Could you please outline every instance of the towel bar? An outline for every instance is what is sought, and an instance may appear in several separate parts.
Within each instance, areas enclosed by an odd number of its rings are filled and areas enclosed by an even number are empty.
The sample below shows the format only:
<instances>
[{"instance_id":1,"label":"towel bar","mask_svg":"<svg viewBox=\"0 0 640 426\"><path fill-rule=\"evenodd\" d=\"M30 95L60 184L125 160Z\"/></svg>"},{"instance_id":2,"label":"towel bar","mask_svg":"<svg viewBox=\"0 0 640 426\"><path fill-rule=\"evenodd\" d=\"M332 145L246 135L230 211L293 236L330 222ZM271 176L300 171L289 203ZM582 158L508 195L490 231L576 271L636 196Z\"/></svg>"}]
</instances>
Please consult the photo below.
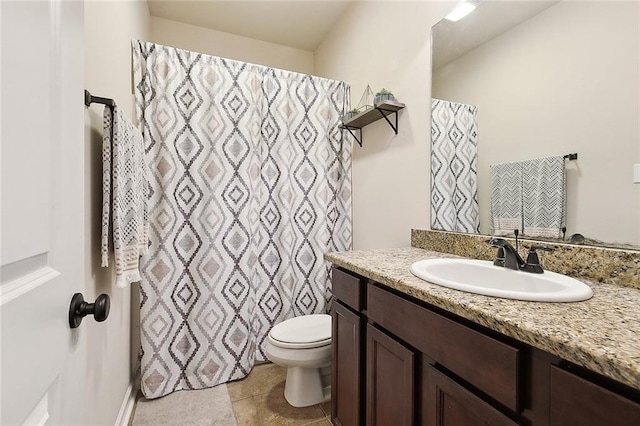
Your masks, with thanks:
<instances>
[{"instance_id":1,"label":"towel bar","mask_svg":"<svg viewBox=\"0 0 640 426\"><path fill-rule=\"evenodd\" d=\"M97 103L106 105L111 107L115 107L116 105L114 100L110 98L107 98L92 96L90 92L85 89L84 94L84 104L89 107L91 103Z\"/></svg>"}]
</instances>

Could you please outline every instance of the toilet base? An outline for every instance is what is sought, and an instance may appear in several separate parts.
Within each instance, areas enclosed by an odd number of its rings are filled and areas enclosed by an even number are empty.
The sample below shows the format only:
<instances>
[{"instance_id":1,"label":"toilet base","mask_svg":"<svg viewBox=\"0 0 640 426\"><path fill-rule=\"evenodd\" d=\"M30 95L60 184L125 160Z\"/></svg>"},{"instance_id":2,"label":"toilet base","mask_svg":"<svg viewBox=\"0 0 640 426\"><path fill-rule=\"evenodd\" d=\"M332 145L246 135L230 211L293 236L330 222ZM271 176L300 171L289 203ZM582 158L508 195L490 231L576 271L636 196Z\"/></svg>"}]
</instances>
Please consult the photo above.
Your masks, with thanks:
<instances>
[{"instance_id":1,"label":"toilet base","mask_svg":"<svg viewBox=\"0 0 640 426\"><path fill-rule=\"evenodd\" d=\"M325 369L316 368L288 367L284 393L285 398L289 404L295 407L303 407L310 406L330 400L330 381L327 384L327 376L330 380L330 374L327 375L323 374Z\"/></svg>"}]
</instances>

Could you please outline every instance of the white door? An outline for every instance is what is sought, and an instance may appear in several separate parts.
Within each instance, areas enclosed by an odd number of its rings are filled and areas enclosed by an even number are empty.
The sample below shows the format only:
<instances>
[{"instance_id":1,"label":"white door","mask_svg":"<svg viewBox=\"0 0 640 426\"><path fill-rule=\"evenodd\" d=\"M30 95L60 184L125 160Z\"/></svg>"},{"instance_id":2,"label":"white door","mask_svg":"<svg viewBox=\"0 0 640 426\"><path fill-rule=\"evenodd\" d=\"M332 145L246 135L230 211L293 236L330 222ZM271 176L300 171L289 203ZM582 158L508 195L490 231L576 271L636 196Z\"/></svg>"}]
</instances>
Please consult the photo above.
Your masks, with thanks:
<instances>
[{"instance_id":1,"label":"white door","mask_svg":"<svg viewBox=\"0 0 640 426\"><path fill-rule=\"evenodd\" d=\"M81 291L84 265L83 222L83 37L83 5L81 1L42 0L38 1L2 1L0 5L0 100L0 160L0 199L1 203L0 230L0 311L1 343L0 424L66 424L77 423L69 403L82 403L82 372L75 371L69 360L81 351L76 344L78 331L69 329L68 310L72 294Z\"/></svg>"}]
</instances>

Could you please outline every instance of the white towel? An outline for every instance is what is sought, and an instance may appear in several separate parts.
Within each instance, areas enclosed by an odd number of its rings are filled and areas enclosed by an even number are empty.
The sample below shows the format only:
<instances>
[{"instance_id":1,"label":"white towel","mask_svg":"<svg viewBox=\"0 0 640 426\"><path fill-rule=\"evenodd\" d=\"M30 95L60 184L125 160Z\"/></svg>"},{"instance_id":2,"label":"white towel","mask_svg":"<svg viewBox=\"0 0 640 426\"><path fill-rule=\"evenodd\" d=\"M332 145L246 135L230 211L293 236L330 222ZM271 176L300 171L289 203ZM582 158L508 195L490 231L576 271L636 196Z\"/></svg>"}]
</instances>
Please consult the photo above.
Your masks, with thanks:
<instances>
[{"instance_id":1,"label":"white towel","mask_svg":"<svg viewBox=\"0 0 640 426\"><path fill-rule=\"evenodd\" d=\"M562 229L565 225L566 213L566 184L565 161L562 156L557 156L524 161L522 162L523 190L523 210L524 234L528 236L562 238Z\"/></svg>"},{"instance_id":2,"label":"white towel","mask_svg":"<svg viewBox=\"0 0 640 426\"><path fill-rule=\"evenodd\" d=\"M141 133L117 107L113 107L113 117L111 107L105 107L104 112L103 156L103 196L102 229L102 266L108 266L108 246L110 229L112 225L113 243L116 274L116 286L123 288L133 282L140 281L139 264L139 257L147 252L149 221L148 202L149 190L147 169L144 152L144 143Z\"/></svg>"},{"instance_id":3,"label":"white towel","mask_svg":"<svg viewBox=\"0 0 640 426\"><path fill-rule=\"evenodd\" d=\"M516 228L520 233L523 229L522 204L522 168L519 162L496 164L490 166L491 198L491 231L493 235L513 235Z\"/></svg>"}]
</instances>

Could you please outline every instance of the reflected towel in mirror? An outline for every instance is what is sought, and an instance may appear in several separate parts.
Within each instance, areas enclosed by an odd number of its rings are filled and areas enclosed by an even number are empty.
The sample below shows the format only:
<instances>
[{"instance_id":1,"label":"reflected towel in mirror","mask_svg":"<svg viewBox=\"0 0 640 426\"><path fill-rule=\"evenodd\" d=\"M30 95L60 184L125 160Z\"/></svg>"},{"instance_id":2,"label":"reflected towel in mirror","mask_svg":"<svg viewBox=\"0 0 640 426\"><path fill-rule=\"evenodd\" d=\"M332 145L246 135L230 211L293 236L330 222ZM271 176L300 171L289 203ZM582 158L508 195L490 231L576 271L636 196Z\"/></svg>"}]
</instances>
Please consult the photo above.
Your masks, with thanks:
<instances>
[{"instance_id":1,"label":"reflected towel in mirror","mask_svg":"<svg viewBox=\"0 0 640 426\"><path fill-rule=\"evenodd\" d=\"M523 229L523 213L522 197L523 193L522 166L520 162L513 162L509 163L495 164L490 166L491 198L491 232L493 235L506 236L512 236L516 228L521 233Z\"/></svg>"},{"instance_id":2,"label":"reflected towel in mirror","mask_svg":"<svg viewBox=\"0 0 640 426\"><path fill-rule=\"evenodd\" d=\"M566 217L566 183L565 160L562 156L551 157L522 161L523 191L523 212L524 234L528 236L562 238L562 229L565 225Z\"/></svg>"},{"instance_id":3,"label":"reflected towel in mirror","mask_svg":"<svg viewBox=\"0 0 640 426\"><path fill-rule=\"evenodd\" d=\"M491 216L492 234L497 235L513 235L514 230L518 229L524 236L539 237L561 238L566 219L566 182L565 161L563 155L536 159L491 165Z\"/></svg>"}]
</instances>

